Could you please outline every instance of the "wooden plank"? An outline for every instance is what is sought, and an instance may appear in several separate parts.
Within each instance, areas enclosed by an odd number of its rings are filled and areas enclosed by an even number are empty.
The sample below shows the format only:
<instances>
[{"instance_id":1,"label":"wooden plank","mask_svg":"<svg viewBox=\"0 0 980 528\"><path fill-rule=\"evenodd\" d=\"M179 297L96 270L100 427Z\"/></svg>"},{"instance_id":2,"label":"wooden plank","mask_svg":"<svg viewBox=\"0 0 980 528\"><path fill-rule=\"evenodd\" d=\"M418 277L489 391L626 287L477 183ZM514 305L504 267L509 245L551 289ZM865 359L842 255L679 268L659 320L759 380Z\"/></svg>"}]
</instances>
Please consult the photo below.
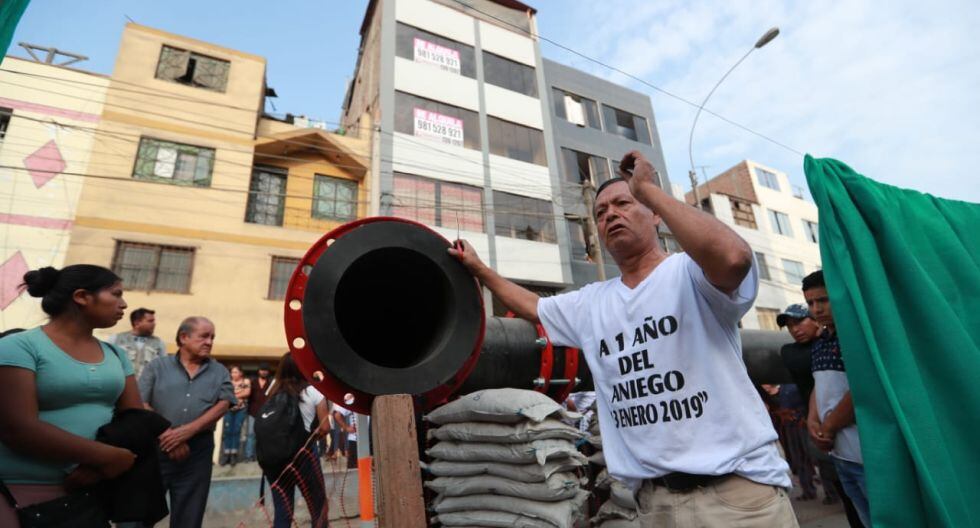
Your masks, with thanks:
<instances>
[{"instance_id":1,"label":"wooden plank","mask_svg":"<svg viewBox=\"0 0 980 528\"><path fill-rule=\"evenodd\" d=\"M412 399L409 395L387 395L374 397L372 408L372 444L374 449L375 473L377 481L376 495L379 528L425 528L426 522L421 475L419 461L414 410Z\"/></svg>"}]
</instances>

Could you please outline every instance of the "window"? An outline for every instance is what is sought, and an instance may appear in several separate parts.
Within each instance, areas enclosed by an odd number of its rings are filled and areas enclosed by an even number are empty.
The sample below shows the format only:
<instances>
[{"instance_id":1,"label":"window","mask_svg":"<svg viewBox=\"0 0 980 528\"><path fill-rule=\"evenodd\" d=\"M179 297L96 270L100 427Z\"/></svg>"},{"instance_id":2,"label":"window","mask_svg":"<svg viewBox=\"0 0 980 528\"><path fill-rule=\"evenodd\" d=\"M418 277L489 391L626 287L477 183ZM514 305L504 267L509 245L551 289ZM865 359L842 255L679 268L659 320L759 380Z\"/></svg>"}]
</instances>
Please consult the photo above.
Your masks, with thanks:
<instances>
[{"instance_id":1,"label":"window","mask_svg":"<svg viewBox=\"0 0 980 528\"><path fill-rule=\"evenodd\" d=\"M778 314L780 313L778 309L757 307L756 310L760 329L765 330L772 330L777 331L780 330L776 321Z\"/></svg>"},{"instance_id":2,"label":"window","mask_svg":"<svg viewBox=\"0 0 980 528\"><path fill-rule=\"evenodd\" d=\"M651 139L646 119L613 107L602 105L604 119L607 131L628 139L651 145Z\"/></svg>"},{"instance_id":3,"label":"window","mask_svg":"<svg viewBox=\"0 0 980 528\"><path fill-rule=\"evenodd\" d=\"M770 171L755 166L755 171L760 184L773 190L780 191L777 175Z\"/></svg>"},{"instance_id":4,"label":"window","mask_svg":"<svg viewBox=\"0 0 980 528\"><path fill-rule=\"evenodd\" d=\"M565 178L568 182L579 184L587 180L591 181L593 185L597 187L610 178L610 170L607 158L596 156L565 148L561 148L564 164Z\"/></svg>"},{"instance_id":5,"label":"window","mask_svg":"<svg viewBox=\"0 0 980 528\"><path fill-rule=\"evenodd\" d=\"M788 283L795 286L801 285L804 277L805 276L802 263L793 260L783 259L782 262L785 275Z\"/></svg>"},{"instance_id":6,"label":"window","mask_svg":"<svg viewBox=\"0 0 980 528\"><path fill-rule=\"evenodd\" d=\"M429 64L443 70L476 79L475 53L472 46L460 43L399 22L396 31L396 55L406 59L421 63Z\"/></svg>"},{"instance_id":7,"label":"window","mask_svg":"<svg viewBox=\"0 0 980 528\"><path fill-rule=\"evenodd\" d=\"M814 243L819 243L819 235L818 224L807 220L803 220L804 230L807 240Z\"/></svg>"},{"instance_id":8,"label":"window","mask_svg":"<svg viewBox=\"0 0 980 528\"><path fill-rule=\"evenodd\" d=\"M500 236L552 243L556 242L554 215L552 203L548 201L516 195L499 191L493 191L493 204L496 226L495 231L496 235Z\"/></svg>"},{"instance_id":9,"label":"window","mask_svg":"<svg viewBox=\"0 0 980 528\"><path fill-rule=\"evenodd\" d=\"M491 153L517 160L547 166L543 135L541 131L499 119L488 115L488 129L490 149Z\"/></svg>"},{"instance_id":10,"label":"window","mask_svg":"<svg viewBox=\"0 0 980 528\"><path fill-rule=\"evenodd\" d=\"M8 108L0 107L0 142L4 139L7 132L12 115L12 109Z\"/></svg>"},{"instance_id":11,"label":"window","mask_svg":"<svg viewBox=\"0 0 980 528\"><path fill-rule=\"evenodd\" d=\"M567 227L569 234L571 256L573 260L587 262L591 261L588 248L588 242L585 235L585 230L582 221L567 219Z\"/></svg>"},{"instance_id":12,"label":"window","mask_svg":"<svg viewBox=\"0 0 980 528\"><path fill-rule=\"evenodd\" d=\"M535 69L530 66L510 60L500 56L484 51L483 55L484 77L485 82L497 86L532 97L538 97L537 85L535 78Z\"/></svg>"},{"instance_id":13,"label":"window","mask_svg":"<svg viewBox=\"0 0 980 528\"><path fill-rule=\"evenodd\" d=\"M126 290L162 291L180 293L189 293L194 253L194 248L167 246L119 241L116 245L112 269L123 281Z\"/></svg>"},{"instance_id":14,"label":"window","mask_svg":"<svg viewBox=\"0 0 980 528\"><path fill-rule=\"evenodd\" d=\"M736 224L745 227L753 229L757 229L754 213L752 209L751 203L731 197L729 197L733 218Z\"/></svg>"},{"instance_id":15,"label":"window","mask_svg":"<svg viewBox=\"0 0 980 528\"><path fill-rule=\"evenodd\" d=\"M267 299L274 300L281 300L285 299L289 281L294 271L300 263L300 259L288 257L273 256L271 265L269 286L267 295Z\"/></svg>"},{"instance_id":16,"label":"window","mask_svg":"<svg viewBox=\"0 0 980 528\"><path fill-rule=\"evenodd\" d=\"M771 210L768 210L770 222L773 232L790 237L794 236L791 228L788 216L783 213Z\"/></svg>"},{"instance_id":17,"label":"window","mask_svg":"<svg viewBox=\"0 0 980 528\"><path fill-rule=\"evenodd\" d=\"M757 262L759 278L765 280L771 280L771 276L769 267L767 263L766 258L764 254L759 252L755 252L756 262Z\"/></svg>"},{"instance_id":18,"label":"window","mask_svg":"<svg viewBox=\"0 0 980 528\"><path fill-rule=\"evenodd\" d=\"M481 188L472 186L430 179L418 176L396 172L393 176L394 180L394 199L393 216L410 219L425 224L455 229L457 225L460 230L475 232L484 232L483 192Z\"/></svg>"},{"instance_id":19,"label":"window","mask_svg":"<svg viewBox=\"0 0 980 528\"><path fill-rule=\"evenodd\" d=\"M210 186L215 154L215 149L194 146L144 137L140 140L134 172L134 178L184 185L203 187Z\"/></svg>"},{"instance_id":20,"label":"window","mask_svg":"<svg viewBox=\"0 0 980 528\"><path fill-rule=\"evenodd\" d=\"M156 78L191 86L203 88L220 92L224 92L227 84L230 66L229 61L211 57L169 46L163 45L156 73Z\"/></svg>"},{"instance_id":21,"label":"window","mask_svg":"<svg viewBox=\"0 0 980 528\"><path fill-rule=\"evenodd\" d=\"M395 92L395 131L407 134L449 145L481 150L479 116L477 112L423 98L402 92Z\"/></svg>"},{"instance_id":22,"label":"window","mask_svg":"<svg viewBox=\"0 0 980 528\"><path fill-rule=\"evenodd\" d=\"M312 218L345 221L356 219L357 209L358 182L340 178L317 174L314 177L314 193L312 209Z\"/></svg>"},{"instance_id":23,"label":"window","mask_svg":"<svg viewBox=\"0 0 980 528\"><path fill-rule=\"evenodd\" d=\"M567 92L558 88L553 88L554 108L556 115L572 123L583 127L588 126L588 127L601 130L600 118L598 108L595 101Z\"/></svg>"},{"instance_id":24,"label":"window","mask_svg":"<svg viewBox=\"0 0 980 528\"><path fill-rule=\"evenodd\" d=\"M283 222L287 175L287 170L273 167L255 167L252 174L246 212L246 222L258 224L281 226Z\"/></svg>"}]
</instances>

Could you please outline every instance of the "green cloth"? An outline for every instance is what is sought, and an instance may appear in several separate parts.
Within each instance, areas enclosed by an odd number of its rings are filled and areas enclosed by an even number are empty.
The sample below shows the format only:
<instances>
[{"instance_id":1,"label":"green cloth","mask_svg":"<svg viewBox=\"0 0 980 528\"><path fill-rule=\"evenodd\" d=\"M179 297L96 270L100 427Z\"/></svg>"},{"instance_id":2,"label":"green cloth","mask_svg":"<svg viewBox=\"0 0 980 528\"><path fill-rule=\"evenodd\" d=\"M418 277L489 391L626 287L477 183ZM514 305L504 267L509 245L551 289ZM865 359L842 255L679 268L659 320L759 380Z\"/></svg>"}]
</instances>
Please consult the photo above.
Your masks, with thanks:
<instances>
[{"instance_id":1,"label":"green cloth","mask_svg":"<svg viewBox=\"0 0 980 528\"><path fill-rule=\"evenodd\" d=\"M877 183L858 174L838 160L805 158L806 178L819 211L820 248L826 282L857 415L871 512L874 527L980 527L980 380L980 204L941 199L929 195Z\"/></svg>"},{"instance_id":2,"label":"green cloth","mask_svg":"<svg viewBox=\"0 0 980 528\"><path fill-rule=\"evenodd\" d=\"M73 358L52 342L39 326L32 329L0 339L0 367L22 368L34 372L39 419L78 436L94 440L99 427L111 421L116 402L124 390L125 377L134 373L126 353L106 343L102 344L103 360L98 363L84 363ZM61 484L74 465L48 461L16 453L0 442L0 480L6 483Z\"/></svg>"},{"instance_id":3,"label":"green cloth","mask_svg":"<svg viewBox=\"0 0 980 528\"><path fill-rule=\"evenodd\" d=\"M29 3L29 0L4 0L0 2L0 64L1 64L8 49L19 21Z\"/></svg>"}]
</instances>

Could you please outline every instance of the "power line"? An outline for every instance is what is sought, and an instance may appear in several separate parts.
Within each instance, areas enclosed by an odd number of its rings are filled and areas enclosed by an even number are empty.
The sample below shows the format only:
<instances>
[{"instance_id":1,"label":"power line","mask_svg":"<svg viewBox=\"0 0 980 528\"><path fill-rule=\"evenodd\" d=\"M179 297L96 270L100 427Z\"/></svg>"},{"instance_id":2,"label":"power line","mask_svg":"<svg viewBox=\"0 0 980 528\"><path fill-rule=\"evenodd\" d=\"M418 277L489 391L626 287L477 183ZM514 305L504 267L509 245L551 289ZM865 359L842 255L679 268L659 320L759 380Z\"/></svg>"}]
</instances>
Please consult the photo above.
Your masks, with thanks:
<instances>
[{"instance_id":1,"label":"power line","mask_svg":"<svg viewBox=\"0 0 980 528\"><path fill-rule=\"evenodd\" d=\"M637 76L557 42L551 39L535 33L518 25L514 24L473 6L463 0L453 0L457 3L493 19L501 23L514 28L532 37L549 43L572 54L636 81L650 88L667 96L696 108L698 104L651 83ZM703 111L716 117L732 125L800 156L804 156L802 152L762 133L756 131L748 127L704 107Z\"/></svg>"}]
</instances>

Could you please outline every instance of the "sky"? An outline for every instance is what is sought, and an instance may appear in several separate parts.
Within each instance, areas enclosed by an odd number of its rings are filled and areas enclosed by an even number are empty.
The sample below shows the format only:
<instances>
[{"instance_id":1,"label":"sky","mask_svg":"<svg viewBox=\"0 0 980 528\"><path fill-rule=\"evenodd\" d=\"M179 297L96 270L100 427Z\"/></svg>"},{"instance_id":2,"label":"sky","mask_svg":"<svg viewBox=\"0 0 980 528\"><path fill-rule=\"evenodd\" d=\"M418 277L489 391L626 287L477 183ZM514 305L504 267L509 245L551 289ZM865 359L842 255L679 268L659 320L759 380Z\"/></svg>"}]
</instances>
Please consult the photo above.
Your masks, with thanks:
<instances>
[{"instance_id":1,"label":"sky","mask_svg":"<svg viewBox=\"0 0 980 528\"><path fill-rule=\"evenodd\" d=\"M677 0L526 0L537 9L539 34L688 101L700 102L715 83L769 27L778 26L782 33L769 45L752 53L722 84L706 106L711 111L802 153L836 158L877 181L953 199L980 202L980 43L974 31L980 24L980 3L971 0L807 2L744 0L693 2ZM24 57L19 41L67 50L91 57L80 66L101 73L111 73L123 25L128 20L267 57L269 84L277 90L276 110L337 122L346 83L353 73L366 0L279 0L273 3L250 0L169 0L165 2L34 0L26 11L8 53ZM707 114L701 114L694 137L694 161L710 177L747 158L787 173L795 186L805 187L801 155ZM542 55L650 95L670 179L688 189L688 137L696 108L549 43L541 42Z\"/></svg>"}]
</instances>

